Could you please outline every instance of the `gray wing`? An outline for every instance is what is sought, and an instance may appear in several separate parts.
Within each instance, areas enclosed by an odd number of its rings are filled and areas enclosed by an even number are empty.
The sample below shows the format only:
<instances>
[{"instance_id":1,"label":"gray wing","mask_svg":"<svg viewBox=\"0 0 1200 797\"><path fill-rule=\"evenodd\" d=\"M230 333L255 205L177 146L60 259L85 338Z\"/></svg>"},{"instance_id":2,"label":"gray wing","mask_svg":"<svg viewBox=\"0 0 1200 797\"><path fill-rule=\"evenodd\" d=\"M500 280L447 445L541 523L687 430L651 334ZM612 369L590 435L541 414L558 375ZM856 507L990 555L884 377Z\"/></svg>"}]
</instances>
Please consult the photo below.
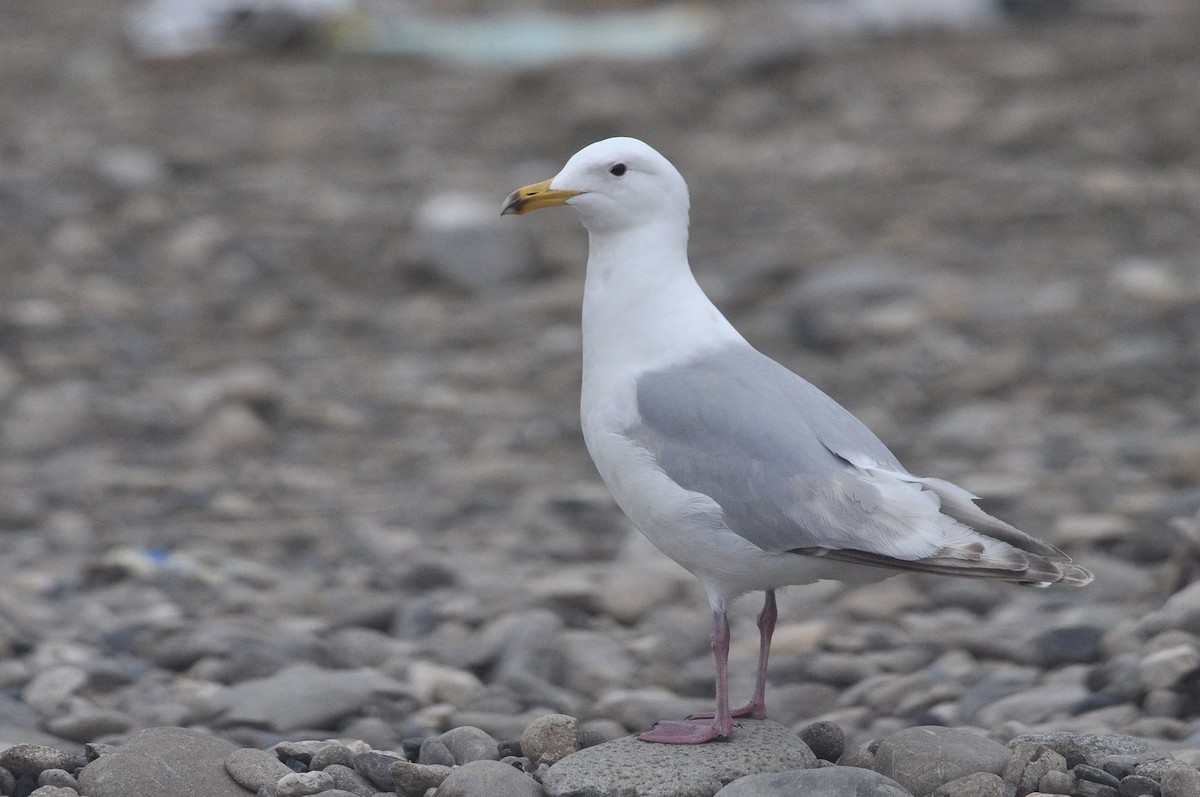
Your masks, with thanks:
<instances>
[{"instance_id":1,"label":"gray wing","mask_svg":"<svg viewBox=\"0 0 1200 797\"><path fill-rule=\"evenodd\" d=\"M686 489L709 495L722 509L728 527L766 551L806 553L873 565L1008 579L1043 584L1059 581L1083 585L1092 578L1059 550L978 509L969 492L943 480L914 477L864 424L810 383L748 346L733 346L671 368L642 375L636 386L640 421L624 432L650 452L666 475Z\"/></svg>"},{"instance_id":2,"label":"gray wing","mask_svg":"<svg viewBox=\"0 0 1200 797\"><path fill-rule=\"evenodd\" d=\"M751 347L728 347L682 365L642 375L636 388L640 423L625 432L649 450L665 473L684 488L711 496L723 509L729 528L767 551L837 547L842 535L822 516L835 506L840 526L850 535L862 528L883 497L870 484L854 476L850 462L867 459L900 473L908 473L885 446L863 423L814 386Z\"/></svg>"}]
</instances>

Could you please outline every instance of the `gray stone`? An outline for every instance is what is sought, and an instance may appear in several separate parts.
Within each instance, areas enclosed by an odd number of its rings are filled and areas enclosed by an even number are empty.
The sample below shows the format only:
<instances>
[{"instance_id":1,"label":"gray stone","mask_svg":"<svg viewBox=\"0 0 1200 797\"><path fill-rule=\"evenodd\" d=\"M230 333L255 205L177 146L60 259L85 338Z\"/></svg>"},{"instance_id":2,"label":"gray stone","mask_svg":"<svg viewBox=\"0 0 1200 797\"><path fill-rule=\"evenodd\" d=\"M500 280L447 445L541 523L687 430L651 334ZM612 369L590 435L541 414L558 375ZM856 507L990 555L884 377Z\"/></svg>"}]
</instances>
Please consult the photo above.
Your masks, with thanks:
<instances>
[{"instance_id":1,"label":"gray stone","mask_svg":"<svg viewBox=\"0 0 1200 797\"><path fill-rule=\"evenodd\" d=\"M1022 742L1012 747L1012 755L1003 773L1003 782L1020 797L1031 792L1036 791L1047 773L1053 771L1067 772L1066 761L1064 757L1050 748L1034 742Z\"/></svg>"},{"instance_id":2,"label":"gray stone","mask_svg":"<svg viewBox=\"0 0 1200 797\"><path fill-rule=\"evenodd\" d=\"M1087 734L1081 735L1063 731L1054 731L1022 734L1013 738L1008 744L1011 749L1022 742L1033 742L1044 745L1054 750L1064 757L1069 769L1083 762L1093 766L1099 766L1106 757L1112 755L1138 755L1152 751L1151 745L1147 741L1136 737L1118 734Z\"/></svg>"},{"instance_id":3,"label":"gray stone","mask_svg":"<svg viewBox=\"0 0 1200 797\"><path fill-rule=\"evenodd\" d=\"M1011 751L1002 744L968 731L934 726L921 726L901 730L885 738L876 750L874 769L900 783L919 797L928 794L941 785L974 772L1003 773L1011 757Z\"/></svg>"},{"instance_id":4,"label":"gray stone","mask_svg":"<svg viewBox=\"0 0 1200 797\"><path fill-rule=\"evenodd\" d=\"M461 765L475 760L498 760L500 756L497 741L489 734L478 727L468 726L462 726L448 730L437 738L449 751L456 763Z\"/></svg>"},{"instance_id":5,"label":"gray stone","mask_svg":"<svg viewBox=\"0 0 1200 797\"><path fill-rule=\"evenodd\" d=\"M79 792L75 789L67 787L55 786L42 786L35 789L29 793L29 797L79 797Z\"/></svg>"},{"instance_id":6,"label":"gray stone","mask_svg":"<svg viewBox=\"0 0 1200 797\"><path fill-rule=\"evenodd\" d=\"M209 797L246 797L246 792L226 771L224 762L236 748L233 744L190 729L165 727L148 729L139 733L121 746L84 767L79 776L81 790L90 797L193 797L199 793Z\"/></svg>"},{"instance_id":7,"label":"gray stone","mask_svg":"<svg viewBox=\"0 0 1200 797\"><path fill-rule=\"evenodd\" d=\"M350 767L340 764L331 764L321 770L331 776L334 787L357 795L361 797L370 797L378 791L367 779Z\"/></svg>"},{"instance_id":8,"label":"gray stone","mask_svg":"<svg viewBox=\"0 0 1200 797\"><path fill-rule=\"evenodd\" d=\"M874 771L874 765L875 755L872 749L868 744L846 750L836 763L841 766L870 769Z\"/></svg>"},{"instance_id":9,"label":"gray stone","mask_svg":"<svg viewBox=\"0 0 1200 797\"><path fill-rule=\"evenodd\" d=\"M1014 720L1028 726L1043 722L1057 715L1066 713L1071 706L1084 699L1091 693L1083 685L1059 684L1046 684L1003 697L983 707L975 714L974 721L981 727L989 728L997 727L1010 720Z\"/></svg>"},{"instance_id":10,"label":"gray stone","mask_svg":"<svg viewBox=\"0 0 1200 797\"><path fill-rule=\"evenodd\" d=\"M643 742L634 737L627 737L581 750L552 765L542 782L547 794L556 797L586 793L635 795L639 797L685 797L693 795L708 797L725 784L745 775L815 767L816 758L798 736L783 726L768 720L741 720L727 743L691 746L663 745Z\"/></svg>"},{"instance_id":11,"label":"gray stone","mask_svg":"<svg viewBox=\"0 0 1200 797\"><path fill-rule=\"evenodd\" d=\"M1036 635L1030 642L1033 654L1040 666L1050 668L1066 664L1091 663L1098 661L1102 657L1101 640L1105 630L1097 626L1081 625L1049 629Z\"/></svg>"},{"instance_id":12,"label":"gray stone","mask_svg":"<svg viewBox=\"0 0 1200 797\"><path fill-rule=\"evenodd\" d=\"M433 765L426 765L405 761L396 761L390 765L390 775L393 781L395 792L406 797L423 797L427 790L438 787L450 774L452 770L449 766Z\"/></svg>"},{"instance_id":13,"label":"gray stone","mask_svg":"<svg viewBox=\"0 0 1200 797\"><path fill-rule=\"evenodd\" d=\"M316 770L324 770L333 765L339 765L352 768L353 764L354 753L344 745L336 743L331 743L314 752L310 760L310 768Z\"/></svg>"},{"instance_id":14,"label":"gray stone","mask_svg":"<svg viewBox=\"0 0 1200 797\"><path fill-rule=\"evenodd\" d=\"M1120 797L1161 797L1160 783L1148 777L1137 775L1128 775L1121 778L1118 790Z\"/></svg>"},{"instance_id":15,"label":"gray stone","mask_svg":"<svg viewBox=\"0 0 1200 797\"><path fill-rule=\"evenodd\" d=\"M579 723L576 718L561 714L548 714L537 719L528 725L521 737L521 753L535 764L543 762L554 763L579 750L582 746Z\"/></svg>"},{"instance_id":16,"label":"gray stone","mask_svg":"<svg viewBox=\"0 0 1200 797\"><path fill-rule=\"evenodd\" d=\"M541 786L529 776L513 767L498 761L481 759L469 762L454 769L436 790L435 797L545 797Z\"/></svg>"},{"instance_id":17,"label":"gray stone","mask_svg":"<svg viewBox=\"0 0 1200 797\"><path fill-rule=\"evenodd\" d=\"M1115 789L1119 787L1120 783L1118 778L1100 768L1085 764L1079 764L1071 770L1077 779L1109 786Z\"/></svg>"},{"instance_id":18,"label":"gray stone","mask_svg":"<svg viewBox=\"0 0 1200 797\"><path fill-rule=\"evenodd\" d=\"M16 779L12 773L6 768L0 766L0 794L5 795L11 795L16 793Z\"/></svg>"},{"instance_id":19,"label":"gray stone","mask_svg":"<svg viewBox=\"0 0 1200 797\"><path fill-rule=\"evenodd\" d=\"M280 779L293 771L276 757L257 748L243 748L232 751L225 759L224 766L229 775L240 785L252 791L268 786L274 786Z\"/></svg>"},{"instance_id":20,"label":"gray stone","mask_svg":"<svg viewBox=\"0 0 1200 797\"><path fill-rule=\"evenodd\" d=\"M54 786L78 790L78 781L71 773L61 769L49 769L43 771L38 775L37 780L38 786Z\"/></svg>"},{"instance_id":21,"label":"gray stone","mask_svg":"<svg viewBox=\"0 0 1200 797\"><path fill-rule=\"evenodd\" d=\"M337 722L378 698L408 695L405 685L374 670L333 670L298 662L268 677L243 681L225 692L213 707L224 711L220 721L227 725L249 725L268 728L281 733L303 729L336 727Z\"/></svg>"},{"instance_id":22,"label":"gray stone","mask_svg":"<svg viewBox=\"0 0 1200 797\"><path fill-rule=\"evenodd\" d=\"M52 718L46 722L46 729L57 736L74 741L83 742L106 736L126 733L133 725L133 720L123 713L109 709L86 707Z\"/></svg>"},{"instance_id":23,"label":"gray stone","mask_svg":"<svg viewBox=\"0 0 1200 797\"><path fill-rule=\"evenodd\" d=\"M1072 773L1055 770L1048 772L1042 777L1037 786L1038 791L1055 794L1071 794L1074 790L1077 780Z\"/></svg>"},{"instance_id":24,"label":"gray stone","mask_svg":"<svg viewBox=\"0 0 1200 797\"><path fill-rule=\"evenodd\" d=\"M41 671L26 685L21 694L24 702L40 714L47 717L63 709L77 690L87 683L88 675L83 668L71 665L61 665Z\"/></svg>"},{"instance_id":25,"label":"gray stone","mask_svg":"<svg viewBox=\"0 0 1200 797\"><path fill-rule=\"evenodd\" d=\"M1200 772L1196 768L1185 766L1177 766L1166 771L1160 781L1161 797L1194 797L1200 794Z\"/></svg>"},{"instance_id":26,"label":"gray stone","mask_svg":"<svg viewBox=\"0 0 1200 797\"><path fill-rule=\"evenodd\" d=\"M453 766L460 762L456 762L454 755L445 744L438 737L428 737L422 741L417 760L419 764L430 765Z\"/></svg>"},{"instance_id":27,"label":"gray stone","mask_svg":"<svg viewBox=\"0 0 1200 797\"><path fill-rule=\"evenodd\" d=\"M409 763L407 760L396 755L377 751L365 751L354 755L354 769L382 791L388 791L394 789L394 782L390 767L397 762Z\"/></svg>"},{"instance_id":28,"label":"gray stone","mask_svg":"<svg viewBox=\"0 0 1200 797\"><path fill-rule=\"evenodd\" d=\"M1182 644L1152 652L1145 656L1138 666L1138 674L1141 687L1146 690L1160 689L1173 687L1184 677L1200 668L1200 650L1190 644Z\"/></svg>"},{"instance_id":29,"label":"gray stone","mask_svg":"<svg viewBox=\"0 0 1200 797\"><path fill-rule=\"evenodd\" d=\"M809 747L818 758L826 761L837 762L844 752L845 735L841 727L834 723L826 721L817 721L806 726L799 733L800 737Z\"/></svg>"},{"instance_id":30,"label":"gray stone","mask_svg":"<svg viewBox=\"0 0 1200 797\"><path fill-rule=\"evenodd\" d=\"M977 772L956 779L941 785L930 793L929 797L1005 797L1005 780L995 773Z\"/></svg>"},{"instance_id":31,"label":"gray stone","mask_svg":"<svg viewBox=\"0 0 1200 797\"><path fill-rule=\"evenodd\" d=\"M322 771L310 771L308 772L292 772L280 779L275 788L276 797L308 797L322 791L333 788L335 784L331 775Z\"/></svg>"},{"instance_id":32,"label":"gray stone","mask_svg":"<svg viewBox=\"0 0 1200 797\"><path fill-rule=\"evenodd\" d=\"M912 797L911 793L893 780L873 771L850 767L832 766L775 773L762 773L745 776L733 781L716 792L715 797L794 797L799 794L808 797L845 797L850 794L856 797Z\"/></svg>"},{"instance_id":33,"label":"gray stone","mask_svg":"<svg viewBox=\"0 0 1200 797\"><path fill-rule=\"evenodd\" d=\"M29 776L35 778L43 771L51 769L71 769L72 755L59 749L42 745L30 744L18 744L0 752L0 766L12 773L15 777Z\"/></svg>"}]
</instances>

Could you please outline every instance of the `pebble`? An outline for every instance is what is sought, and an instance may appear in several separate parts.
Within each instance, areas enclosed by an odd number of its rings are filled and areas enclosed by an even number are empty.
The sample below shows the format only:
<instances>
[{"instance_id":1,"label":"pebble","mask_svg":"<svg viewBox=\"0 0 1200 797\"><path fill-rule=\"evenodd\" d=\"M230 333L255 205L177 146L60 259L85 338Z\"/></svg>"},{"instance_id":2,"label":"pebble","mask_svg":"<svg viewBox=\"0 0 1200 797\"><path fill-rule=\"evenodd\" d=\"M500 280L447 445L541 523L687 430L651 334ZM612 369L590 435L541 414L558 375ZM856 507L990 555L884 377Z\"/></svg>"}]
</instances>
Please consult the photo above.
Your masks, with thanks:
<instances>
[{"instance_id":1,"label":"pebble","mask_svg":"<svg viewBox=\"0 0 1200 797\"><path fill-rule=\"evenodd\" d=\"M548 714L537 719L530 723L521 735L520 746L522 754L536 764L546 762L552 764L581 749L582 743L579 721L573 717L561 714Z\"/></svg>"},{"instance_id":2,"label":"pebble","mask_svg":"<svg viewBox=\"0 0 1200 797\"><path fill-rule=\"evenodd\" d=\"M394 787L397 792L405 797L422 797L430 789L436 788L450 775L452 768L448 766L438 765L428 765L404 761L395 761L390 764L389 773ZM378 786L380 781L371 779Z\"/></svg>"},{"instance_id":3,"label":"pebble","mask_svg":"<svg viewBox=\"0 0 1200 797\"><path fill-rule=\"evenodd\" d=\"M39 787L28 793L30 797L79 797L79 792L73 788L49 785Z\"/></svg>"},{"instance_id":4,"label":"pebble","mask_svg":"<svg viewBox=\"0 0 1200 797\"><path fill-rule=\"evenodd\" d=\"M825 721L818 721L804 727L799 733L801 740L805 742L818 759L836 762L842 757L845 746L845 733L837 724Z\"/></svg>"},{"instance_id":5,"label":"pebble","mask_svg":"<svg viewBox=\"0 0 1200 797\"><path fill-rule=\"evenodd\" d=\"M816 758L802 741L785 727L767 720L742 720L728 742L719 745L677 746L647 744L632 736L578 751L551 766L542 783L549 797L563 797L584 792L607 793L635 792L642 797L686 797L690 795L710 795L733 778L764 772L776 772L816 766Z\"/></svg>"},{"instance_id":6,"label":"pebble","mask_svg":"<svg viewBox=\"0 0 1200 797\"><path fill-rule=\"evenodd\" d=\"M1011 751L1003 745L983 736L959 729L929 726L907 728L890 735L880 743L875 754L874 769L898 782L915 794L927 794L945 783L976 772L1003 773L1011 758Z\"/></svg>"},{"instance_id":7,"label":"pebble","mask_svg":"<svg viewBox=\"0 0 1200 797\"><path fill-rule=\"evenodd\" d=\"M333 776L323 771L311 771L300 773L293 772L282 777L275 786L276 797L307 797L335 787Z\"/></svg>"},{"instance_id":8,"label":"pebble","mask_svg":"<svg viewBox=\"0 0 1200 797\"><path fill-rule=\"evenodd\" d=\"M236 783L252 791L276 784L280 779L293 771L274 756L261 750L250 748L242 748L233 751L225 758L224 765L226 770Z\"/></svg>"},{"instance_id":9,"label":"pebble","mask_svg":"<svg viewBox=\"0 0 1200 797\"><path fill-rule=\"evenodd\" d=\"M744 776L733 781L716 792L716 797L791 797L798 794L807 797L841 797L852 794L856 797L912 797L911 793L896 782L876 772L850 767L834 766L814 769L804 769L775 773L763 773Z\"/></svg>"},{"instance_id":10,"label":"pebble","mask_svg":"<svg viewBox=\"0 0 1200 797\"><path fill-rule=\"evenodd\" d=\"M437 741L446 748L455 764L464 764L478 760L498 760L500 756L497 741L484 730L471 726L461 726L449 730L437 737Z\"/></svg>"},{"instance_id":11,"label":"pebble","mask_svg":"<svg viewBox=\"0 0 1200 797\"><path fill-rule=\"evenodd\" d=\"M0 766L17 777L36 777L45 770L60 769L69 771L72 767L73 757L63 750L41 745L24 743L14 745L4 750L0 750Z\"/></svg>"},{"instance_id":12,"label":"pebble","mask_svg":"<svg viewBox=\"0 0 1200 797\"><path fill-rule=\"evenodd\" d=\"M976 772L945 783L930 792L929 797L1005 797L1006 792L1004 779L994 773L986 772Z\"/></svg>"},{"instance_id":13,"label":"pebble","mask_svg":"<svg viewBox=\"0 0 1200 797\"><path fill-rule=\"evenodd\" d=\"M144 730L110 752L87 764L79 774L78 780L83 793L91 797L190 797L200 793L210 797L245 797L245 791L226 771L225 762L236 747L229 742L189 729L164 727Z\"/></svg>"},{"instance_id":14,"label":"pebble","mask_svg":"<svg viewBox=\"0 0 1200 797\"><path fill-rule=\"evenodd\" d=\"M354 756L354 767L357 772L365 777L378 788L383 791L388 791L393 789L395 785L392 773L392 766L398 762L410 763L405 759L394 754L377 751L363 751Z\"/></svg>"},{"instance_id":15,"label":"pebble","mask_svg":"<svg viewBox=\"0 0 1200 797\"><path fill-rule=\"evenodd\" d=\"M333 728L342 719L382 696L400 696L408 694L408 689L403 683L370 669L332 670L305 663L289 665L269 677L245 680L224 692L213 701L213 708L221 713L221 723L228 725L247 725L260 726L284 733L300 729Z\"/></svg>"},{"instance_id":16,"label":"pebble","mask_svg":"<svg viewBox=\"0 0 1200 797\"><path fill-rule=\"evenodd\" d=\"M474 760L453 769L437 789L437 797L545 797L542 788L530 777L513 767L495 760Z\"/></svg>"},{"instance_id":17,"label":"pebble","mask_svg":"<svg viewBox=\"0 0 1200 797\"><path fill-rule=\"evenodd\" d=\"M361 797L372 797L376 792L375 787L364 777L349 766L338 764L331 764L321 770L332 778L334 787L341 790L355 794ZM393 769L393 778L395 774Z\"/></svg>"}]
</instances>

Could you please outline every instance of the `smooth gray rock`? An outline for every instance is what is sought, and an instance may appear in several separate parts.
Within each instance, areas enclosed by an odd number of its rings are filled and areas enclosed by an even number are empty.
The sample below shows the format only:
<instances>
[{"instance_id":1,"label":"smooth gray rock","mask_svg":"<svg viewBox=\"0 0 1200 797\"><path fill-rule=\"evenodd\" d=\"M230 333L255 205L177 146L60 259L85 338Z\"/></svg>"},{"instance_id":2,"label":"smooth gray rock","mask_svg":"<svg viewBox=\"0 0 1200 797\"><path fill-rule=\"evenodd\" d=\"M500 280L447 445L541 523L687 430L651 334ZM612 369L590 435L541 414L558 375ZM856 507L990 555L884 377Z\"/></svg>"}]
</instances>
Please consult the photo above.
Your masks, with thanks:
<instances>
[{"instance_id":1,"label":"smooth gray rock","mask_svg":"<svg viewBox=\"0 0 1200 797\"><path fill-rule=\"evenodd\" d=\"M340 720L380 697L402 696L409 692L403 683L370 669L348 670L333 670L298 662L268 677L243 681L226 691L215 707L225 710L220 722L227 725L249 725L268 728L281 733L295 730L332 727Z\"/></svg>"},{"instance_id":2,"label":"smooth gray rock","mask_svg":"<svg viewBox=\"0 0 1200 797\"><path fill-rule=\"evenodd\" d=\"M444 743L438 737L428 737L421 744L417 762L424 765L454 766L458 763L454 755Z\"/></svg>"},{"instance_id":3,"label":"smooth gray rock","mask_svg":"<svg viewBox=\"0 0 1200 797\"><path fill-rule=\"evenodd\" d=\"M428 789L438 787L450 774L452 770L449 766L435 765L427 765L405 761L396 761L390 765L390 776L393 781L395 791L404 797L422 797Z\"/></svg>"},{"instance_id":4,"label":"smooth gray rock","mask_svg":"<svg viewBox=\"0 0 1200 797\"><path fill-rule=\"evenodd\" d=\"M941 785L976 772L1003 773L1011 757L1011 751L1000 743L968 731L937 726L920 726L901 730L884 739L876 751L874 769L900 783L918 797L923 797Z\"/></svg>"},{"instance_id":5,"label":"smooth gray rock","mask_svg":"<svg viewBox=\"0 0 1200 797\"><path fill-rule=\"evenodd\" d=\"M568 715L558 714L548 714L531 722L521 737L521 753L536 764L545 761L554 763L581 749L580 725L577 719Z\"/></svg>"},{"instance_id":6,"label":"smooth gray rock","mask_svg":"<svg viewBox=\"0 0 1200 797\"><path fill-rule=\"evenodd\" d=\"M930 793L930 797L1005 797L1005 782L1000 776L993 773L977 772L956 779L940 786Z\"/></svg>"},{"instance_id":7,"label":"smooth gray rock","mask_svg":"<svg viewBox=\"0 0 1200 797\"><path fill-rule=\"evenodd\" d=\"M448 749L456 764L464 764L478 760L498 760L500 756L497 741L489 734L480 728L471 726L463 726L450 729L436 738ZM421 763L441 763L423 761Z\"/></svg>"},{"instance_id":8,"label":"smooth gray rock","mask_svg":"<svg viewBox=\"0 0 1200 797\"><path fill-rule=\"evenodd\" d=\"M368 780L350 767L340 764L331 764L321 771L330 775L333 780L334 787L364 797L370 797L378 791Z\"/></svg>"},{"instance_id":9,"label":"smooth gray rock","mask_svg":"<svg viewBox=\"0 0 1200 797\"><path fill-rule=\"evenodd\" d=\"M311 771L307 772L292 772L280 779L275 788L276 797L306 797L333 788L335 784L331 775L322 771Z\"/></svg>"},{"instance_id":10,"label":"smooth gray rock","mask_svg":"<svg viewBox=\"0 0 1200 797\"><path fill-rule=\"evenodd\" d=\"M18 744L0 752L0 766L7 770L17 777L28 776L36 778L41 772L51 769L67 769L71 767L72 756L65 751L48 746L32 744Z\"/></svg>"},{"instance_id":11,"label":"smooth gray rock","mask_svg":"<svg viewBox=\"0 0 1200 797\"><path fill-rule=\"evenodd\" d=\"M247 792L225 771L225 761L236 748L232 743L190 729L163 727L148 729L139 733L120 747L88 764L79 775L80 786L87 797L194 797L200 793L208 797L247 797Z\"/></svg>"},{"instance_id":12,"label":"smooth gray rock","mask_svg":"<svg viewBox=\"0 0 1200 797\"><path fill-rule=\"evenodd\" d=\"M741 720L728 742L693 746L662 745L643 742L632 736L580 750L551 766L542 783L548 796L555 797L590 793L622 795L632 797L710 797L718 789L737 778L752 774L810 768L816 765L816 757L798 736L785 727L768 720Z\"/></svg>"},{"instance_id":13,"label":"smooth gray rock","mask_svg":"<svg viewBox=\"0 0 1200 797\"><path fill-rule=\"evenodd\" d=\"M835 762L843 755L845 744L845 735L843 729L834 723L826 721L819 721L810 724L800 730L799 734L802 739L819 759Z\"/></svg>"},{"instance_id":14,"label":"smooth gray rock","mask_svg":"<svg viewBox=\"0 0 1200 797\"><path fill-rule=\"evenodd\" d=\"M398 762L409 764L407 760L395 755L378 751L365 751L354 756L354 769L381 790L388 791L394 789L394 782L391 770L392 766Z\"/></svg>"},{"instance_id":15,"label":"smooth gray rock","mask_svg":"<svg viewBox=\"0 0 1200 797\"><path fill-rule=\"evenodd\" d=\"M435 797L545 797L541 786L529 776L513 767L498 761L481 759L469 762L454 769L436 790Z\"/></svg>"},{"instance_id":16,"label":"smooth gray rock","mask_svg":"<svg viewBox=\"0 0 1200 797\"><path fill-rule=\"evenodd\" d=\"M265 787L273 787L279 780L293 771L276 757L264 751L254 748L242 748L233 751L225 758L224 765L227 772L239 785L252 791Z\"/></svg>"},{"instance_id":17,"label":"smooth gray rock","mask_svg":"<svg viewBox=\"0 0 1200 797\"><path fill-rule=\"evenodd\" d=\"M77 779L70 773L61 769L48 769L40 773L37 778L37 784L39 787L44 786L54 786L78 790L79 786ZM0 790L0 794L5 793Z\"/></svg>"},{"instance_id":18,"label":"smooth gray rock","mask_svg":"<svg viewBox=\"0 0 1200 797\"><path fill-rule=\"evenodd\" d=\"M324 770L333 765L339 765L352 768L354 753L343 744L331 743L313 753L310 762L310 768L316 770Z\"/></svg>"},{"instance_id":19,"label":"smooth gray rock","mask_svg":"<svg viewBox=\"0 0 1200 797\"><path fill-rule=\"evenodd\" d=\"M29 797L79 797L79 792L73 788L49 785L38 787L29 793Z\"/></svg>"},{"instance_id":20,"label":"smooth gray rock","mask_svg":"<svg viewBox=\"0 0 1200 797\"><path fill-rule=\"evenodd\" d=\"M715 797L809 797L911 797L911 793L893 780L873 771L851 767L834 766L775 773L763 773L745 776L730 783L717 792Z\"/></svg>"},{"instance_id":21,"label":"smooth gray rock","mask_svg":"<svg viewBox=\"0 0 1200 797\"><path fill-rule=\"evenodd\" d=\"M58 736L78 742L87 742L94 739L112 734L123 734L133 726L133 720L123 713L109 709L95 708L85 708L52 718L46 722L46 729Z\"/></svg>"}]
</instances>

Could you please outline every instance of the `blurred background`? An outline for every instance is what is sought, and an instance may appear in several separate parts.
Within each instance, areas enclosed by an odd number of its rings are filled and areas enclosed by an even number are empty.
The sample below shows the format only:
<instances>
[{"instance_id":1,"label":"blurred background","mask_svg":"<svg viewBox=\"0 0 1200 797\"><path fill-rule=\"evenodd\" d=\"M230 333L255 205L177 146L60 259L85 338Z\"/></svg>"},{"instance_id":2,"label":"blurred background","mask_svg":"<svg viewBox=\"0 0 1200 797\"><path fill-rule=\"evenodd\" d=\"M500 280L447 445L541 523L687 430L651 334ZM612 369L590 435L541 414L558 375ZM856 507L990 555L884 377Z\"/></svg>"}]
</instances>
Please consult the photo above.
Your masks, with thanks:
<instances>
[{"instance_id":1,"label":"blurred background","mask_svg":"<svg viewBox=\"0 0 1200 797\"><path fill-rule=\"evenodd\" d=\"M573 151L611 134L642 137L678 165L692 189L692 261L702 284L754 344L823 388L874 428L913 471L959 481L1012 523L1063 546L1099 575L1090 599L1157 602L1195 577L1200 463L1200 6L1186 0L928 0L752 0L743 3L523 2L319 0L45 0L0 3L0 573L0 683L18 690L46 665L119 654L154 659L136 639L202 622L284 621L307 632L350 623L408 640L459 639L505 609L550 604L568 626L601 629L637 622L654 607L619 610L612 561L649 561L595 474L578 430L579 315L587 237L568 211L499 219L500 200L515 187L552 176ZM317 652L264 653L232 675L219 647L153 665L228 683ZM651 571L702 629L707 615L697 587L667 563Z\"/></svg>"}]
</instances>

